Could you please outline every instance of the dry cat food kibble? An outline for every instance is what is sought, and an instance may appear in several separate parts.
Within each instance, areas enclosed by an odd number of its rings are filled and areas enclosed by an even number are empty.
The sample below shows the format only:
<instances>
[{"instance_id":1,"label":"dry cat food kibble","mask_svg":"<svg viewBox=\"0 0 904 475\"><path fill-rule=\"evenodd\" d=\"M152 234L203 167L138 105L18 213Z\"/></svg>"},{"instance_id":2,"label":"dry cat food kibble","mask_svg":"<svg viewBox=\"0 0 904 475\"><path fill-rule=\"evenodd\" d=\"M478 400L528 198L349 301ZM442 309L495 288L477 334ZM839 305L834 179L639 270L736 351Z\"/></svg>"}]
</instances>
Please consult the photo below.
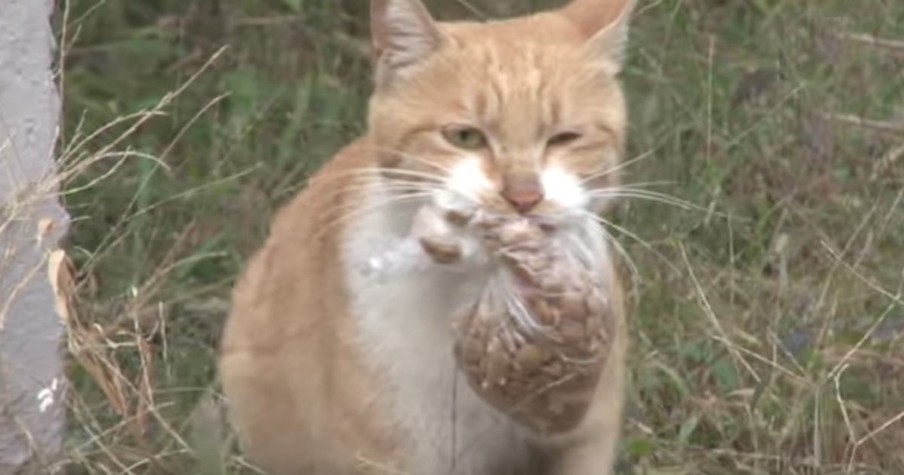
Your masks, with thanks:
<instances>
[{"instance_id":1,"label":"dry cat food kibble","mask_svg":"<svg viewBox=\"0 0 904 475\"><path fill-rule=\"evenodd\" d=\"M482 219L476 226L482 233L483 244L499 264L495 275L478 301L465 307L454 319L457 338L454 353L472 388L492 405L521 423L541 433L561 432L574 428L588 410L608 352L614 322L611 308L600 276L593 272L592 265L573 254L546 228L525 218ZM437 236L420 240L432 255L435 243L448 241ZM441 255L449 255L447 247L442 249Z\"/></svg>"}]
</instances>

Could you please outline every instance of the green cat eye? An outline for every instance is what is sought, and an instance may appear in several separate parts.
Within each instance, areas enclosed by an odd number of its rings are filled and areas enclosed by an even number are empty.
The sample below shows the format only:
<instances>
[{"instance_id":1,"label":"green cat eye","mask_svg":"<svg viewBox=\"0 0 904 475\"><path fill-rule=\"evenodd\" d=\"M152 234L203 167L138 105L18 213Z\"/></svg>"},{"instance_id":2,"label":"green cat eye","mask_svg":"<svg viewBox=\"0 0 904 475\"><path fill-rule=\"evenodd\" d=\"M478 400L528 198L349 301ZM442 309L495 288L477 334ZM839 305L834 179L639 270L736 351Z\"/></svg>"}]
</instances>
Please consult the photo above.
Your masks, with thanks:
<instances>
[{"instance_id":1,"label":"green cat eye","mask_svg":"<svg viewBox=\"0 0 904 475\"><path fill-rule=\"evenodd\" d=\"M442 132L445 139L451 144L456 147L467 150L478 150L486 147L487 143L486 137L479 129L465 126L448 127Z\"/></svg>"}]
</instances>

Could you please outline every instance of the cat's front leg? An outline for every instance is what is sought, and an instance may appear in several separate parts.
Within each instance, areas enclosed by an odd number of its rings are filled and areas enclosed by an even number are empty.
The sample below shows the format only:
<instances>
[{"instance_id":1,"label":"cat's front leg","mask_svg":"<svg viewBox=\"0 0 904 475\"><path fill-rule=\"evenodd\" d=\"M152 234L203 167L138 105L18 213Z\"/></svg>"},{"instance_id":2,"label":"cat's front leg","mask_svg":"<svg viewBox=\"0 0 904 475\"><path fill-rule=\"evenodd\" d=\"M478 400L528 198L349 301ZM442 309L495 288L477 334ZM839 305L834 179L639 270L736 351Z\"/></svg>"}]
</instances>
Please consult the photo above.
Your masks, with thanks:
<instances>
[{"instance_id":1,"label":"cat's front leg","mask_svg":"<svg viewBox=\"0 0 904 475\"><path fill-rule=\"evenodd\" d=\"M618 343L613 345L607 367L601 377L594 398L593 404L581 425L576 431L566 434L562 434L546 441L554 448L553 468L548 475L612 475L617 457L617 446L619 441L623 417L625 372L624 360L626 356L625 329L621 324L615 338Z\"/></svg>"},{"instance_id":2,"label":"cat's front leg","mask_svg":"<svg viewBox=\"0 0 904 475\"><path fill-rule=\"evenodd\" d=\"M615 458L615 449L617 438L613 432L599 434L593 439L563 450L557 463L550 475L610 475L614 473L613 469Z\"/></svg>"}]
</instances>

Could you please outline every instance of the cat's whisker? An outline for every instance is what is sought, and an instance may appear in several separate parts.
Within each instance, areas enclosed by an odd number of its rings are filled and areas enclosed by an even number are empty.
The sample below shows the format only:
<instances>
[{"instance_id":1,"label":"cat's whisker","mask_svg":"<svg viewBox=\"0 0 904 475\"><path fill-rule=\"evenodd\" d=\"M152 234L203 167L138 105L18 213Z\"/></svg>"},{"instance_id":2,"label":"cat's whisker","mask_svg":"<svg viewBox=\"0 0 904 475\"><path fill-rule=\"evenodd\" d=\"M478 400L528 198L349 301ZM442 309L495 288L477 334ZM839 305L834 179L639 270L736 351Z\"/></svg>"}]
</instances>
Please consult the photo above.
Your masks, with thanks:
<instances>
[{"instance_id":1,"label":"cat's whisker","mask_svg":"<svg viewBox=\"0 0 904 475\"><path fill-rule=\"evenodd\" d=\"M640 162L652 156L652 150L645 152L637 157L621 162L615 166L603 169L586 177L580 181L581 186L587 183L607 176L622 170L630 166Z\"/></svg>"},{"instance_id":2,"label":"cat's whisker","mask_svg":"<svg viewBox=\"0 0 904 475\"><path fill-rule=\"evenodd\" d=\"M480 199L461 192L457 190L440 186L433 186L429 184L424 184L420 185L416 184L405 184L407 185L389 186L382 185L384 190L393 191L405 191L405 186L409 186L409 189L430 191L437 194L448 193L453 195L461 199L470 205L477 206L481 205L481 201Z\"/></svg>"},{"instance_id":3,"label":"cat's whisker","mask_svg":"<svg viewBox=\"0 0 904 475\"><path fill-rule=\"evenodd\" d=\"M344 171L328 177L317 180L322 183L329 183L337 180L361 178L370 178L376 180L388 180L400 178L411 178L438 183L446 181L442 176L429 173L410 170L398 169L386 169L375 167L370 167Z\"/></svg>"},{"instance_id":4,"label":"cat's whisker","mask_svg":"<svg viewBox=\"0 0 904 475\"><path fill-rule=\"evenodd\" d=\"M436 169L447 174L448 174L452 171L448 168L438 163L427 160L422 157L399 150L386 147L370 147L372 150L385 152L388 153L393 154L405 159L411 160Z\"/></svg>"},{"instance_id":5,"label":"cat's whisker","mask_svg":"<svg viewBox=\"0 0 904 475\"><path fill-rule=\"evenodd\" d=\"M708 211L705 207L665 194L641 189L619 188L612 189L592 190L587 194L592 198L613 199L640 199L674 206L686 210Z\"/></svg>"},{"instance_id":6,"label":"cat's whisker","mask_svg":"<svg viewBox=\"0 0 904 475\"><path fill-rule=\"evenodd\" d=\"M673 206L684 210L695 209L702 209L679 201L671 200L666 198L647 195L638 193L626 192L613 192L611 193L596 193L589 195L591 198L608 199L636 199L650 201Z\"/></svg>"},{"instance_id":7,"label":"cat's whisker","mask_svg":"<svg viewBox=\"0 0 904 475\"><path fill-rule=\"evenodd\" d=\"M598 223L602 224L602 225L615 230L624 235L634 240L649 250L653 250L652 245L634 233L621 226L620 226L601 216L590 212L584 212L583 215L590 218Z\"/></svg>"},{"instance_id":8,"label":"cat's whisker","mask_svg":"<svg viewBox=\"0 0 904 475\"><path fill-rule=\"evenodd\" d=\"M363 174L358 176L346 176L341 179L335 179L321 181L318 185L323 185L328 183L328 185L321 188L326 188L326 194L333 198L337 198L351 190L372 188L392 186L392 187L407 186L435 186L439 189L439 184L416 180L396 179L388 179L384 177Z\"/></svg>"},{"instance_id":9,"label":"cat's whisker","mask_svg":"<svg viewBox=\"0 0 904 475\"><path fill-rule=\"evenodd\" d=\"M397 190L401 190L405 188L416 189L428 189L434 191L440 191L444 190L441 183L422 180L411 180L400 178L391 178L370 172L366 173L354 174L348 174L343 177L348 183L337 183L337 186L333 187L330 193L332 197L337 197L349 191L354 191L372 189L378 187L384 189ZM334 179L337 177L330 177Z\"/></svg>"},{"instance_id":10,"label":"cat's whisker","mask_svg":"<svg viewBox=\"0 0 904 475\"><path fill-rule=\"evenodd\" d=\"M587 212L588 216L600 225L600 231L602 232L604 240L612 246L627 266L632 277L632 281L636 284L641 280L639 269L634 260L616 237L606 228L613 224L591 213ZM634 236L639 242L644 242L641 238ZM617 225L615 228L619 228Z\"/></svg>"},{"instance_id":11,"label":"cat's whisker","mask_svg":"<svg viewBox=\"0 0 904 475\"><path fill-rule=\"evenodd\" d=\"M567 236L567 244L570 250L581 258L582 262L589 263L594 263L597 259L594 251L590 246L586 238L582 239L578 236L572 235Z\"/></svg>"},{"instance_id":12,"label":"cat's whisker","mask_svg":"<svg viewBox=\"0 0 904 475\"><path fill-rule=\"evenodd\" d=\"M314 236L318 239L322 238L324 234L332 232L335 226L341 225L351 219L389 205L410 202L416 202L430 197L430 193L418 193L408 195L394 196L388 199L378 201L367 205L368 206L352 205L335 209L341 212L353 207L354 211L340 215L338 218L325 224L322 230Z\"/></svg>"},{"instance_id":13,"label":"cat's whisker","mask_svg":"<svg viewBox=\"0 0 904 475\"><path fill-rule=\"evenodd\" d=\"M400 188L398 189L392 189L384 190L389 192L384 199L393 199L401 197L412 196L416 195L425 197L425 203L435 196L435 191L431 190L406 188ZM372 190L368 188L346 189L351 194L361 196L365 195ZM351 203L341 205L334 207L338 211L343 211L347 208L355 208L356 204Z\"/></svg>"},{"instance_id":14,"label":"cat's whisker","mask_svg":"<svg viewBox=\"0 0 904 475\"><path fill-rule=\"evenodd\" d=\"M438 182L445 182L446 178L442 175L426 172L414 170L410 170L399 168L385 168L374 167L370 168L363 168L362 171L372 171L379 174L384 177L389 177L391 178L397 176L409 178L416 178Z\"/></svg>"},{"instance_id":15,"label":"cat's whisker","mask_svg":"<svg viewBox=\"0 0 904 475\"><path fill-rule=\"evenodd\" d=\"M362 179L354 180L346 186L368 185L380 188L384 188L394 186L407 185L421 187L429 187L438 190L445 189L445 184L437 182L424 181L420 180L415 180L400 178L390 178L382 177L378 179Z\"/></svg>"},{"instance_id":16,"label":"cat's whisker","mask_svg":"<svg viewBox=\"0 0 904 475\"><path fill-rule=\"evenodd\" d=\"M444 188L429 184L412 182L384 183L363 182L359 183L352 183L344 186L337 190L345 192L366 191L373 191L377 189L384 191L422 191L439 192L444 190Z\"/></svg>"},{"instance_id":17,"label":"cat's whisker","mask_svg":"<svg viewBox=\"0 0 904 475\"><path fill-rule=\"evenodd\" d=\"M631 231L601 216L600 216L585 210L584 215L600 224L604 228L609 228L633 240L639 244L645 249L650 252L658 258L662 259L670 268L676 271L679 271L678 267L667 257L653 247L650 243Z\"/></svg>"},{"instance_id":18,"label":"cat's whisker","mask_svg":"<svg viewBox=\"0 0 904 475\"><path fill-rule=\"evenodd\" d=\"M403 194L413 192L428 192L435 193L443 189L436 187L431 187L422 183L406 183L402 182L396 183L389 183L376 181L372 182L364 181L354 183L349 183L324 192L332 200L337 200L344 199L348 195L364 194L379 189L393 193Z\"/></svg>"},{"instance_id":19,"label":"cat's whisker","mask_svg":"<svg viewBox=\"0 0 904 475\"><path fill-rule=\"evenodd\" d=\"M478 198L444 186L441 184L432 182L388 179L380 176L369 175L352 179L351 183L336 187L329 193L331 197L336 198L348 193L365 193L380 190L393 193L409 194L413 192L422 192L431 194L435 197L444 194L451 194L465 202L467 206L478 206L482 203Z\"/></svg>"},{"instance_id":20,"label":"cat's whisker","mask_svg":"<svg viewBox=\"0 0 904 475\"><path fill-rule=\"evenodd\" d=\"M611 228L641 243L641 244L655 253L658 252L653 249L651 245L635 234L622 227L615 224L597 215L590 214L600 226L606 240L614 247L616 251L625 261L629 268L633 282L638 283L641 279L641 275L635 261L619 239L618 239L610 232L609 228Z\"/></svg>"},{"instance_id":21,"label":"cat's whisker","mask_svg":"<svg viewBox=\"0 0 904 475\"><path fill-rule=\"evenodd\" d=\"M517 323L529 334L537 335L549 331L536 318L528 318L532 313L521 299L517 298L516 295L510 292L504 292L505 298L504 304L508 309L508 313L514 317Z\"/></svg>"},{"instance_id":22,"label":"cat's whisker","mask_svg":"<svg viewBox=\"0 0 904 475\"><path fill-rule=\"evenodd\" d=\"M422 190L406 188L401 188L396 190L388 189L384 191L394 191L394 193L380 197L378 203L385 201L391 201L399 198L412 196L431 197L433 196L434 190ZM334 211L341 213L348 209L359 208L355 202L350 202L338 205L334 207ZM355 188L353 187L345 190L347 192L356 192L367 193L373 190L366 187Z\"/></svg>"},{"instance_id":23,"label":"cat's whisker","mask_svg":"<svg viewBox=\"0 0 904 475\"><path fill-rule=\"evenodd\" d=\"M638 182L634 182L627 184L622 184L618 185L617 189L630 189L645 190L649 187L656 186L664 186L675 185L677 182L670 180L658 180L660 181Z\"/></svg>"},{"instance_id":24,"label":"cat's whisker","mask_svg":"<svg viewBox=\"0 0 904 475\"><path fill-rule=\"evenodd\" d=\"M423 172L408 170L396 169L388 170L390 176L386 175L387 170L371 167L348 172L343 178L347 178L350 174L353 183L363 188L370 186L378 186L386 189L388 184L399 183L412 189L425 189L437 192L451 193L472 204L478 204L480 200L456 190L442 186L445 180L441 177ZM336 195L355 188L348 186L340 186L335 189ZM395 174L403 178L391 177Z\"/></svg>"},{"instance_id":25,"label":"cat's whisker","mask_svg":"<svg viewBox=\"0 0 904 475\"><path fill-rule=\"evenodd\" d=\"M613 188L595 190L591 190L590 194L608 195L611 194L629 194L640 195L667 200L674 203L681 203L687 207L694 207L693 203L685 201L680 198L664 193L641 188L621 187L615 187Z\"/></svg>"}]
</instances>

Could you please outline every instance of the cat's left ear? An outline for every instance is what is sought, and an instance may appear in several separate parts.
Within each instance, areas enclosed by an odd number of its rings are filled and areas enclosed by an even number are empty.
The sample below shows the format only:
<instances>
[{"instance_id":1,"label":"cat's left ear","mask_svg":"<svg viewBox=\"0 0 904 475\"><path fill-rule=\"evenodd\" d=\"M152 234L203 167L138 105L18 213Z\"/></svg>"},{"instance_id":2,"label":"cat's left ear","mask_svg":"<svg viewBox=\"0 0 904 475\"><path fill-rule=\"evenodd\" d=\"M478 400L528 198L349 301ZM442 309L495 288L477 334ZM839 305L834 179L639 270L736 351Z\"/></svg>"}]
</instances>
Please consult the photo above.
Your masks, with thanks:
<instances>
[{"instance_id":1,"label":"cat's left ear","mask_svg":"<svg viewBox=\"0 0 904 475\"><path fill-rule=\"evenodd\" d=\"M435 52L441 46L442 36L429 12L420 0L371 0L371 22L372 44L378 83L383 83L396 76L406 76L408 72Z\"/></svg>"},{"instance_id":2,"label":"cat's left ear","mask_svg":"<svg viewBox=\"0 0 904 475\"><path fill-rule=\"evenodd\" d=\"M630 20L638 0L574 0L559 12L571 22L586 36L589 53L596 59L602 61L603 66L612 74L617 74L621 69L625 59Z\"/></svg>"}]
</instances>

